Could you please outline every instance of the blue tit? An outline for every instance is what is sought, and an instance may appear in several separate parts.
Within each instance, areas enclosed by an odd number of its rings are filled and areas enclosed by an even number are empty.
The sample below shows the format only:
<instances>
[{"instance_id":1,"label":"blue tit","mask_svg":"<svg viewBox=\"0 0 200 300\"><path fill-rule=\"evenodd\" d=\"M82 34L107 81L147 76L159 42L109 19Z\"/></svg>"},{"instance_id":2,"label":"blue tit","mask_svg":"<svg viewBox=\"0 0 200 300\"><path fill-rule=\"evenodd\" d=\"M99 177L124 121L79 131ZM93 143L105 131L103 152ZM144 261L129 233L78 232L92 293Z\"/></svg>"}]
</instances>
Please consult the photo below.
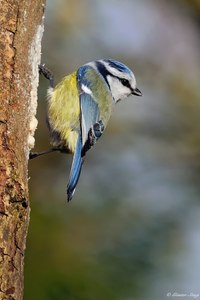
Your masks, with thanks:
<instances>
[{"instance_id":1,"label":"blue tit","mask_svg":"<svg viewBox=\"0 0 200 300\"><path fill-rule=\"evenodd\" d=\"M73 153L73 159L67 187L68 202L72 199L80 176L81 170L85 157L86 153L97 141L101 136L105 129L111 116L113 105L132 94L140 97L142 94L136 86L136 80L134 74L127 66L120 62L110 59L103 59L87 63L82 66L76 71L66 76L55 88L50 87L48 91L48 120L51 136L51 141L53 148L60 151Z\"/></svg>"}]
</instances>

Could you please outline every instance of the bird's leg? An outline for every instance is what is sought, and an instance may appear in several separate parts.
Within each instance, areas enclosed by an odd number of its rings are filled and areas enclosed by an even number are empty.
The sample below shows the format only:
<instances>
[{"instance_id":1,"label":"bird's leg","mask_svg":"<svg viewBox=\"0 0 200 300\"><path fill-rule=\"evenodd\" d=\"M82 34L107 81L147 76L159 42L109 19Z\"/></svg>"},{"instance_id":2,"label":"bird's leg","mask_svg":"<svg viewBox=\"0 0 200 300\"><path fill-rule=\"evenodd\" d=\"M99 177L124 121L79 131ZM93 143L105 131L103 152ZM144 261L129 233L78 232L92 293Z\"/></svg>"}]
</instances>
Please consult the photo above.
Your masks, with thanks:
<instances>
[{"instance_id":1,"label":"bird's leg","mask_svg":"<svg viewBox=\"0 0 200 300\"><path fill-rule=\"evenodd\" d=\"M37 157L43 155L56 151L60 151L60 149L58 148L53 148L46 151L38 152L30 152L29 155L29 159L32 159Z\"/></svg>"},{"instance_id":2,"label":"bird's leg","mask_svg":"<svg viewBox=\"0 0 200 300\"><path fill-rule=\"evenodd\" d=\"M69 154L72 152L69 149L65 148L52 148L50 149L45 151L39 152L30 152L29 155L29 159L32 159L37 157L43 155L57 151L61 152L59 153Z\"/></svg>"},{"instance_id":3,"label":"bird's leg","mask_svg":"<svg viewBox=\"0 0 200 300\"><path fill-rule=\"evenodd\" d=\"M47 68L45 64L41 64L37 67L39 67L39 73L44 75L44 76L48 81L49 79L50 87L54 88L54 76L52 72Z\"/></svg>"}]
</instances>

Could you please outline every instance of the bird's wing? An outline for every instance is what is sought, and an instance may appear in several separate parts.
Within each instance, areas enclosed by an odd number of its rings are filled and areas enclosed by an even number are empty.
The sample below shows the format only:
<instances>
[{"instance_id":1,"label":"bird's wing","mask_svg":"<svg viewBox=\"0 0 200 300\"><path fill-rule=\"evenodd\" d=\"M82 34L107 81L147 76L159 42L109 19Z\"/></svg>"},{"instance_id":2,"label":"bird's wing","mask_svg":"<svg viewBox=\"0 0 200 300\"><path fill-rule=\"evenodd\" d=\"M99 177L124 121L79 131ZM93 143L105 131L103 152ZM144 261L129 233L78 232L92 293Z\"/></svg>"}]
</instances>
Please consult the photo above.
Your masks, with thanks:
<instances>
[{"instance_id":1,"label":"bird's wing","mask_svg":"<svg viewBox=\"0 0 200 300\"><path fill-rule=\"evenodd\" d=\"M100 116L100 113L98 105L91 96L85 93L84 93L80 95L81 113L81 123L82 143L83 147L82 152L83 157L87 151L93 146L100 137L103 132L104 128L104 126Z\"/></svg>"},{"instance_id":2,"label":"bird's wing","mask_svg":"<svg viewBox=\"0 0 200 300\"><path fill-rule=\"evenodd\" d=\"M71 169L68 185L67 187L68 201L72 199L77 184L80 176L82 165L84 160L85 154L96 142L99 139L103 132L111 113L112 99L111 95L106 84L104 80L95 70L88 66L84 66L79 68L77 72L77 86L79 91L80 107L80 126L81 130L79 132Z\"/></svg>"},{"instance_id":3,"label":"bird's wing","mask_svg":"<svg viewBox=\"0 0 200 300\"><path fill-rule=\"evenodd\" d=\"M74 155L67 188L68 202L72 199L77 184L80 176L82 166L84 159L85 154L95 143L101 135L103 131L104 127L102 122L99 117L100 115L98 106L91 96L83 92L80 96L81 118L80 117L81 127L81 132L79 132Z\"/></svg>"},{"instance_id":4,"label":"bird's wing","mask_svg":"<svg viewBox=\"0 0 200 300\"><path fill-rule=\"evenodd\" d=\"M82 153L83 157L87 151L93 146L103 133L105 126L102 114L101 105L100 101L103 96L99 91L98 94L98 98L93 92L97 89L103 89L105 84L102 78L97 74L96 70L92 69L92 67L84 66L79 69L77 74L78 82L79 93L81 113L81 124L82 146L83 144Z\"/></svg>"}]
</instances>

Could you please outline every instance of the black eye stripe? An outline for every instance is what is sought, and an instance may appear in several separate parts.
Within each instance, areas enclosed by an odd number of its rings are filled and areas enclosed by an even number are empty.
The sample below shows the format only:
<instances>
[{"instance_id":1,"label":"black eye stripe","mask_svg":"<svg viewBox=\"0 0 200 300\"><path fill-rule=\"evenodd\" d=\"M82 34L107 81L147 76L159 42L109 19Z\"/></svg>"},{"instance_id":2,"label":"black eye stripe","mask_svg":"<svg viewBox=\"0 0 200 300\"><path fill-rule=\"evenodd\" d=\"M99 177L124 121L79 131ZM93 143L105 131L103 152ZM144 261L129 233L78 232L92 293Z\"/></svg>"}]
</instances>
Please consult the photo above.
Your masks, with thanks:
<instances>
[{"instance_id":1,"label":"black eye stripe","mask_svg":"<svg viewBox=\"0 0 200 300\"><path fill-rule=\"evenodd\" d=\"M132 90L132 88L129 81L128 80L123 78L119 78L119 79L123 85L127 87L131 90Z\"/></svg>"},{"instance_id":2,"label":"black eye stripe","mask_svg":"<svg viewBox=\"0 0 200 300\"><path fill-rule=\"evenodd\" d=\"M129 81L123 78L119 78L121 82L123 85L128 87L129 85L130 87Z\"/></svg>"},{"instance_id":3,"label":"black eye stripe","mask_svg":"<svg viewBox=\"0 0 200 300\"><path fill-rule=\"evenodd\" d=\"M116 76L106 69L106 68L101 62L97 61L96 60L96 64L97 68L104 78L110 89L109 81L108 83L107 75L108 76L110 76L114 78L117 78L123 85L127 87L132 91L133 91L132 87L131 87L130 83L127 79L118 77L119 76Z\"/></svg>"}]
</instances>

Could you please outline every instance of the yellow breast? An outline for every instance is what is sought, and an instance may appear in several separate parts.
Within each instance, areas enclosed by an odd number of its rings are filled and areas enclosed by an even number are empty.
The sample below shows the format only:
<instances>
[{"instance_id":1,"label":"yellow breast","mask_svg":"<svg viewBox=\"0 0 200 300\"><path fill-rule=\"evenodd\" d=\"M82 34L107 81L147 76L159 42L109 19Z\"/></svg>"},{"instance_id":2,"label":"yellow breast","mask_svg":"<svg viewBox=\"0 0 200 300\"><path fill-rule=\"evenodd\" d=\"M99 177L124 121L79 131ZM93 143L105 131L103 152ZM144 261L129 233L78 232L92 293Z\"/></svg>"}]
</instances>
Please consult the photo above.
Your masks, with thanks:
<instances>
[{"instance_id":1,"label":"yellow breast","mask_svg":"<svg viewBox=\"0 0 200 300\"><path fill-rule=\"evenodd\" d=\"M57 131L60 135L62 141L65 145L67 147L73 152L74 152L79 130L80 130L80 105L79 98L76 81L76 71L63 79L55 88L49 98L48 105L48 113L49 121L53 129Z\"/></svg>"}]
</instances>

